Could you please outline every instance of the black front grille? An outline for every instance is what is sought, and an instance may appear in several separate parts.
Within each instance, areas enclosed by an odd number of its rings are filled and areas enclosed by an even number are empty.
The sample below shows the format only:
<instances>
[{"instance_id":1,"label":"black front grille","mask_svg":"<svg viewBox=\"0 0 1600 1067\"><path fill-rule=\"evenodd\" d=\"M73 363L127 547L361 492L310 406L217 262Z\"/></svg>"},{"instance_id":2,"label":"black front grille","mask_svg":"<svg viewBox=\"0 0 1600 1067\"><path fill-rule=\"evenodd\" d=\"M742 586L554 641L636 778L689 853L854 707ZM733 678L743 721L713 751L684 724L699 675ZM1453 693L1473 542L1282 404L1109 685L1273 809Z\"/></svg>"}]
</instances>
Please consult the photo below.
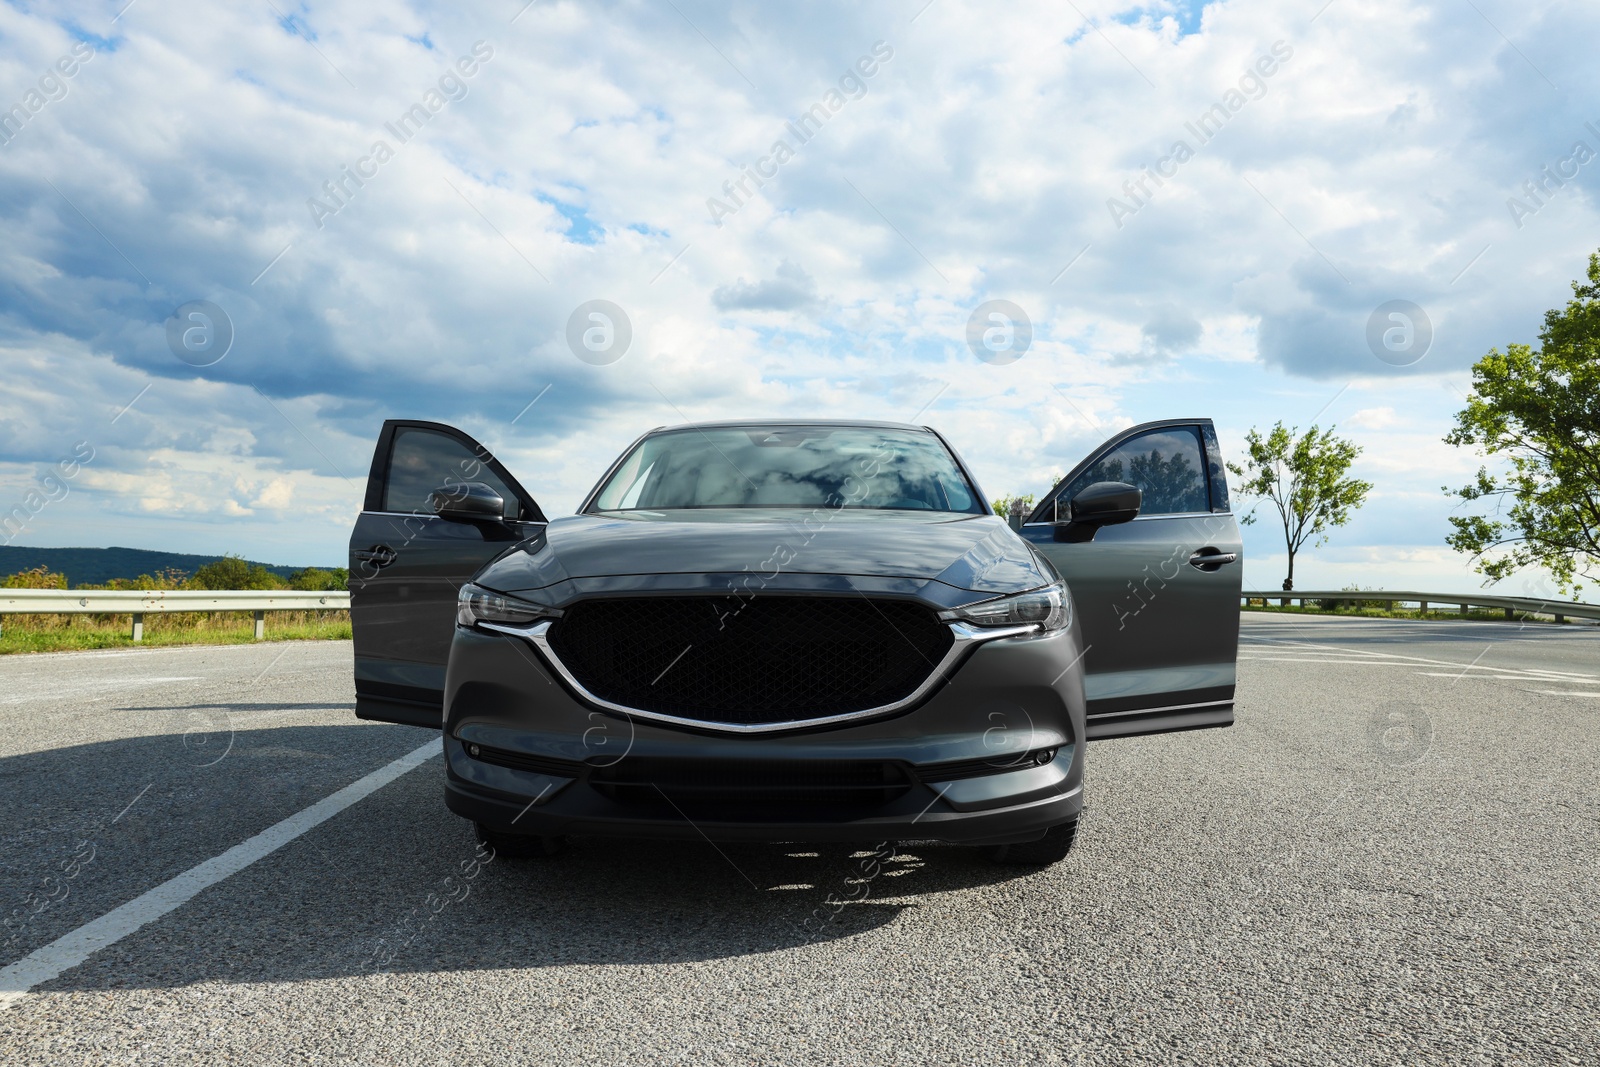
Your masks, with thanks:
<instances>
[{"instance_id":1,"label":"black front grille","mask_svg":"<svg viewBox=\"0 0 1600 1067\"><path fill-rule=\"evenodd\" d=\"M591 768L588 781L594 790L618 802L648 806L673 807L686 814L712 815L721 820L771 816L774 807L792 814L834 812L841 813L880 806L903 796L913 784L899 764L886 761L848 760L736 760L628 757L610 766Z\"/></svg>"},{"instance_id":2,"label":"black front grille","mask_svg":"<svg viewBox=\"0 0 1600 1067\"><path fill-rule=\"evenodd\" d=\"M904 601L846 597L759 596L598 599L574 603L549 632L550 645L574 677L594 695L626 707L687 718L750 725L813 719L868 709L900 701L915 691L948 651L954 637L927 607Z\"/></svg>"}]
</instances>

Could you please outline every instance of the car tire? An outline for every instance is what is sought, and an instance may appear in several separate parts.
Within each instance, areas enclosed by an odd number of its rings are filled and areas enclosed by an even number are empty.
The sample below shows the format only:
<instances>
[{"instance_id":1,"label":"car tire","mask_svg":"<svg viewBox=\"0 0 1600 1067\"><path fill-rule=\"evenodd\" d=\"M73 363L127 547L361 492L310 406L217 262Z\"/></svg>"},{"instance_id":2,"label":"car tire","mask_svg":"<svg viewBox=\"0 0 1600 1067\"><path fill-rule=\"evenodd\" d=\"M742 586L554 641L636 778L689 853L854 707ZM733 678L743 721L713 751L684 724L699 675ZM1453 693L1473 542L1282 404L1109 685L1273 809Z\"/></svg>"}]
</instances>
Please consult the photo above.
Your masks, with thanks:
<instances>
[{"instance_id":1,"label":"car tire","mask_svg":"<svg viewBox=\"0 0 1600 1067\"><path fill-rule=\"evenodd\" d=\"M1058 862L1068 855L1074 844L1079 820L1074 820L1052 827L1042 837L1035 841L994 846L989 856L994 862L1011 865L1044 866Z\"/></svg>"},{"instance_id":2,"label":"car tire","mask_svg":"<svg viewBox=\"0 0 1600 1067\"><path fill-rule=\"evenodd\" d=\"M474 826L477 841L491 848L497 858L520 859L546 858L558 855L566 850L567 843L565 838L510 833L493 829L475 821Z\"/></svg>"}]
</instances>

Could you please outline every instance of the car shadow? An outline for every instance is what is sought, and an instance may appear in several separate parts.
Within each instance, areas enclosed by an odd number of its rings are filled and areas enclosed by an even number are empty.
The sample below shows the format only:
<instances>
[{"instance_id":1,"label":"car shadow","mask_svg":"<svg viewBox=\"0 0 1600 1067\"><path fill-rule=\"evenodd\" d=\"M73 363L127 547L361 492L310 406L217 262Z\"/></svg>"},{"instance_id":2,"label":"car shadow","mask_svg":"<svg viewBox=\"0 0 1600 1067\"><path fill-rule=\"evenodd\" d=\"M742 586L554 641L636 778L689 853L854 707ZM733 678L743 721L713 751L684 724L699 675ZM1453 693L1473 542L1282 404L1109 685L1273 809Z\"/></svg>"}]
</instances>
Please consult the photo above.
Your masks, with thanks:
<instances>
[{"instance_id":1,"label":"car shadow","mask_svg":"<svg viewBox=\"0 0 1600 1067\"><path fill-rule=\"evenodd\" d=\"M564 854L530 861L494 855L477 844L469 825L443 807L441 762L432 759L41 988L82 990L312 980L388 972L448 972L569 965L652 965L751 955L854 937L889 925L932 895L980 889L1037 872L992 864L979 850L927 844L758 844L580 838ZM425 730L362 723L241 729L249 713L210 715L231 705L196 706L171 713L193 717L198 729L85 744L0 758L6 863L0 866L0 900L21 900L44 872L70 891L15 931L0 956L2 967L308 807L427 740ZM65 859L93 843L93 859L67 878Z\"/></svg>"},{"instance_id":2,"label":"car shadow","mask_svg":"<svg viewBox=\"0 0 1600 1067\"><path fill-rule=\"evenodd\" d=\"M659 965L763 954L806 945L842 941L894 924L905 911L924 905L926 896L995 884L1018 875L956 848L908 845L877 851L874 845L719 845L715 850L695 843L581 839L563 857L533 861L495 860L469 880L466 870L438 879L424 898L360 932L338 953L328 955L311 973L451 971L581 965Z\"/></svg>"}]
</instances>

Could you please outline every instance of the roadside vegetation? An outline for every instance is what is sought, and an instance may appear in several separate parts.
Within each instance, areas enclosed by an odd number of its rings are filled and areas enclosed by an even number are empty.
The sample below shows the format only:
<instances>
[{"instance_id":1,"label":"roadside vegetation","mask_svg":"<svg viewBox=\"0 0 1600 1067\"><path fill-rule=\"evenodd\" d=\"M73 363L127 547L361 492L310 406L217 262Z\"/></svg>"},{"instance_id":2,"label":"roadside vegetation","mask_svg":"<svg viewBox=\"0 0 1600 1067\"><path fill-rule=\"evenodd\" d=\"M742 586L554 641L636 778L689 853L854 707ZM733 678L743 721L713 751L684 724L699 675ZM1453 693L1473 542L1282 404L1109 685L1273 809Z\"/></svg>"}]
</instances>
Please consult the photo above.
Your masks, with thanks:
<instances>
[{"instance_id":1,"label":"roadside vegetation","mask_svg":"<svg viewBox=\"0 0 1600 1067\"><path fill-rule=\"evenodd\" d=\"M130 614L38 615L0 615L0 654L107 648L246 643L254 641L254 620L251 612L154 612L144 614L143 640L136 646L132 643ZM285 589L333 591L346 589L346 570L307 568L285 578L232 556L198 568L192 575L175 569L99 584L77 584L76 589L172 590L185 589ZM264 619L267 640L338 640L352 637L348 611L270 611ZM68 589L67 577L42 567L9 575L0 584L5 588Z\"/></svg>"}]
</instances>

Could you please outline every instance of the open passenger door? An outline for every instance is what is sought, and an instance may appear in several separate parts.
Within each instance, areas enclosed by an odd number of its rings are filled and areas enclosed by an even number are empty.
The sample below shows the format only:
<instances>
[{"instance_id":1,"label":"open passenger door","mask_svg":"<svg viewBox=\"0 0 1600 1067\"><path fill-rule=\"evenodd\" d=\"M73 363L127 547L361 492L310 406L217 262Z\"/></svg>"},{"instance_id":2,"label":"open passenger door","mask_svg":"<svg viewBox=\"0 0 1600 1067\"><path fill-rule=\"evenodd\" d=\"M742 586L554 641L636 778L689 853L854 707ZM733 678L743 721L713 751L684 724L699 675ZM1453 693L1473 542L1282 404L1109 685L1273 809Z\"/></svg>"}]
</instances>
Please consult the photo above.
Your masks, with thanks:
<instances>
[{"instance_id":1,"label":"open passenger door","mask_svg":"<svg viewBox=\"0 0 1600 1067\"><path fill-rule=\"evenodd\" d=\"M1022 528L1022 535L1055 564L1071 590L1083 634L1088 740L1232 725L1236 673L1242 564L1241 537L1229 504L1223 464L1211 420L1183 419L1147 423L1127 429L1103 444L1047 494ZM1096 483L1127 483L1143 493L1137 516L1128 522L1124 513L1098 527L1073 522L1072 500ZM1113 498L1107 485L1080 500L1079 518Z\"/></svg>"},{"instance_id":2,"label":"open passenger door","mask_svg":"<svg viewBox=\"0 0 1600 1067\"><path fill-rule=\"evenodd\" d=\"M439 728L441 724L445 668L454 631L457 590L485 564L538 531L547 521L535 502L483 445L453 427L433 422L390 420L383 424L373 459L363 507L351 537L349 567L358 718Z\"/></svg>"}]
</instances>

